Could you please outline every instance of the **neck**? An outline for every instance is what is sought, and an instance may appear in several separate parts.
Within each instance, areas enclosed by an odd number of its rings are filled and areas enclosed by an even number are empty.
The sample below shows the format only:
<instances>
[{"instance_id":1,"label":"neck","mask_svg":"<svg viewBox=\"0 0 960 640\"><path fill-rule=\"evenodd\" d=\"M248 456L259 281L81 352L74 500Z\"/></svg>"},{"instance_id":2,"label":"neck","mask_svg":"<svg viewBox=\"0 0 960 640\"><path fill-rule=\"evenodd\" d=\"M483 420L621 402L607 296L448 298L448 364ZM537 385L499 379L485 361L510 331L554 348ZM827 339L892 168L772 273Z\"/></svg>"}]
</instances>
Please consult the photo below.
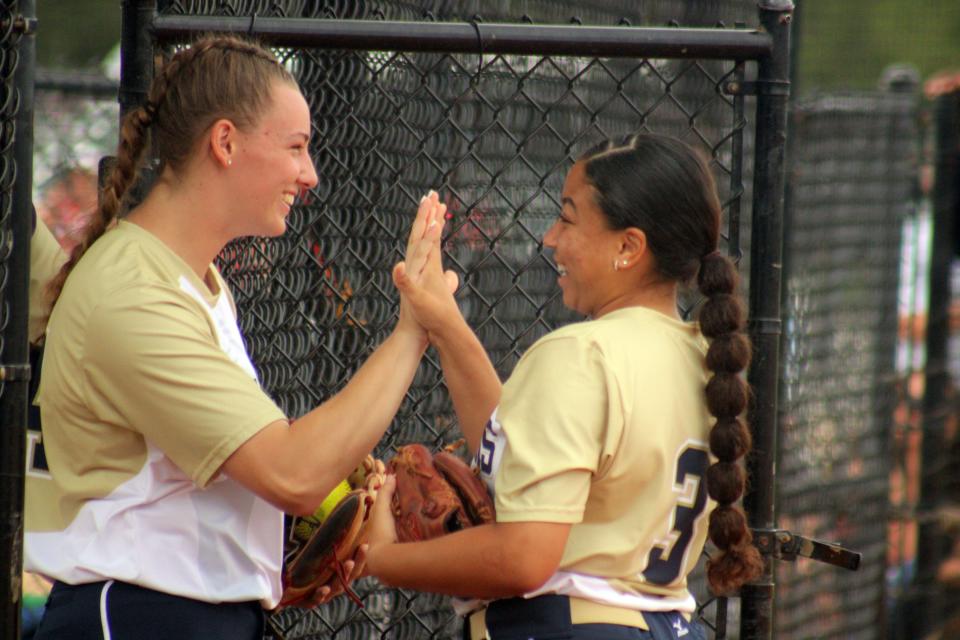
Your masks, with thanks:
<instances>
[{"instance_id":1,"label":"neck","mask_svg":"<svg viewBox=\"0 0 960 640\"><path fill-rule=\"evenodd\" d=\"M678 287L676 282L657 282L623 291L614 296L597 310L592 317L597 318L613 311L624 308L638 306L649 308L675 319L682 319L679 314L677 293Z\"/></svg>"},{"instance_id":2,"label":"neck","mask_svg":"<svg viewBox=\"0 0 960 640\"><path fill-rule=\"evenodd\" d=\"M209 266L231 238L217 221L222 219L215 208L215 199L206 194L203 189L175 177L168 167L157 180L142 203L130 212L126 219L151 232L183 260L204 282Z\"/></svg>"}]
</instances>

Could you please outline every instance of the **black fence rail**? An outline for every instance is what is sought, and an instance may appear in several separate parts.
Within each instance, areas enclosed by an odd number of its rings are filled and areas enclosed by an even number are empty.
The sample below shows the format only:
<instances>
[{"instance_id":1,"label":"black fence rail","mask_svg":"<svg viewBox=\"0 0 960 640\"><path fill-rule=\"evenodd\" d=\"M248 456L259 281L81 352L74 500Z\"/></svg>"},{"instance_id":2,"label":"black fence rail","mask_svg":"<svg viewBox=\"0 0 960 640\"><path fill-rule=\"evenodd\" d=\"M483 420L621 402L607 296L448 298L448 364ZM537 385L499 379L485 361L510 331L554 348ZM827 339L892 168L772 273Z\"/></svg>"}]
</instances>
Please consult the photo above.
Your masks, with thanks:
<instances>
[{"instance_id":1,"label":"black fence rail","mask_svg":"<svg viewBox=\"0 0 960 640\"><path fill-rule=\"evenodd\" d=\"M643 129L673 133L700 147L712 160L727 212L726 251L740 257L744 204L746 89L757 71L750 62L768 56L773 44L770 35L750 29L639 29L626 26L638 9L595 3L580 14L617 15L621 26L494 24L489 17L520 22L523 17L485 6L482 18L464 4L435 14L400 3L382 3L358 16L348 10L275 2L258 9L237 3L163 3L149 28L160 43L171 47L201 31L228 30L250 33L271 42L300 82L313 113L313 154L320 180L311 200L292 211L284 238L235 242L221 255L220 266L237 296L241 326L265 387L291 416L300 415L340 388L393 323L397 302L388 271L400 257L410 213L421 193L435 187L447 202L450 216L444 259L461 277L460 304L504 377L526 347L549 330L575 318L561 306L553 284L555 272L539 241L556 214L562 179L576 155L595 141ZM281 638L458 637L460 624L445 597L385 588L367 579L356 586L363 608L343 598L309 611L288 609L270 617L270 631ZM418 441L439 448L460 436L437 362L428 354L396 419L375 453L387 457L395 445ZM700 575L693 584L717 638L727 637L725 602L716 608ZM536 9L550 21L571 4L545 2ZM761 189L777 188L776 165L761 170L770 182ZM343 21L343 17L375 17L376 21ZM430 22L456 15L461 22Z\"/></svg>"},{"instance_id":2,"label":"black fence rail","mask_svg":"<svg viewBox=\"0 0 960 640\"><path fill-rule=\"evenodd\" d=\"M897 368L898 329L905 230L918 216L919 97L917 83L908 83L877 93L815 96L798 102L793 110L787 222L785 233L785 287L779 432L781 440L777 472L779 526L852 547L863 555L861 567L855 574L817 563L781 564L778 576L776 638L883 638L887 531L883 525L890 511L891 443L896 403L904 376Z\"/></svg>"}]
</instances>

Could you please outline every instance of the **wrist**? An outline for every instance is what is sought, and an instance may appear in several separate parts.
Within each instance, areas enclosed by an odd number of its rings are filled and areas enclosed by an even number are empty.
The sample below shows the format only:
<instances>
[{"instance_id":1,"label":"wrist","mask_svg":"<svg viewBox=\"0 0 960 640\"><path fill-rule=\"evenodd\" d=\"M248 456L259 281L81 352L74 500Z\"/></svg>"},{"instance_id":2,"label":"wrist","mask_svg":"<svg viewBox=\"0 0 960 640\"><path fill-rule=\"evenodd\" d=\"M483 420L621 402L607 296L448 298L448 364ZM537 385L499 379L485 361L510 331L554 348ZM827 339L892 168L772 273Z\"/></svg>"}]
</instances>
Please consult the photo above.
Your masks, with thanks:
<instances>
[{"instance_id":1,"label":"wrist","mask_svg":"<svg viewBox=\"0 0 960 640\"><path fill-rule=\"evenodd\" d=\"M475 342L478 343L478 339L462 316L458 314L455 321L445 323L436 327L431 327L428 333L430 343L441 352L454 348L462 349Z\"/></svg>"},{"instance_id":2,"label":"wrist","mask_svg":"<svg viewBox=\"0 0 960 640\"><path fill-rule=\"evenodd\" d=\"M376 578L385 586L392 586L381 576L382 568L381 564L383 557L383 552L386 547L390 546L390 543L382 543L378 544L371 544L368 549L366 563L366 573Z\"/></svg>"},{"instance_id":3,"label":"wrist","mask_svg":"<svg viewBox=\"0 0 960 640\"><path fill-rule=\"evenodd\" d=\"M391 334L396 339L402 342L405 347L415 349L421 355L430 344L428 334L424 329L414 322L404 322L402 318L395 326Z\"/></svg>"}]
</instances>

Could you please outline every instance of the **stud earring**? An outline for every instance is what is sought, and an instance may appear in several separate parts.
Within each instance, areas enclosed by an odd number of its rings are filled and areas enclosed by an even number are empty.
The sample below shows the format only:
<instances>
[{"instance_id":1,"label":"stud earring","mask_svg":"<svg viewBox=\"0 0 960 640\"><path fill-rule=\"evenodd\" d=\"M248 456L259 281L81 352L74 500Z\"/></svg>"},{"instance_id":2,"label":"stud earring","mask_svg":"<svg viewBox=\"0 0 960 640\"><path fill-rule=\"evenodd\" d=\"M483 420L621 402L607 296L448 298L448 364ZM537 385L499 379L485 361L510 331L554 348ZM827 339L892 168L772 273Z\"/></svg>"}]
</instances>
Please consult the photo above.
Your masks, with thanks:
<instances>
[{"instance_id":1,"label":"stud earring","mask_svg":"<svg viewBox=\"0 0 960 640\"><path fill-rule=\"evenodd\" d=\"M232 158L228 158L227 163L228 166L231 166L232 164Z\"/></svg>"}]
</instances>

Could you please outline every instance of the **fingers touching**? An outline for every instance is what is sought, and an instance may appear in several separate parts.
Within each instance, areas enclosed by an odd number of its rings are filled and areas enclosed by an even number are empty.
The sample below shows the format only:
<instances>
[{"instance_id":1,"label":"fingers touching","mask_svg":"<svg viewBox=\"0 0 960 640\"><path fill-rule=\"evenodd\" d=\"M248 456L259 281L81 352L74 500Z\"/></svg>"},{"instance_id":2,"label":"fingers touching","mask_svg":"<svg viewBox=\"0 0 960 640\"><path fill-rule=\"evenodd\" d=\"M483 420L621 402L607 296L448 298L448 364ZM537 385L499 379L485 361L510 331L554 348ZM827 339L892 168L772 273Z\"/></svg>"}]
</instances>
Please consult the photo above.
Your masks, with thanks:
<instances>
[{"instance_id":1,"label":"fingers touching","mask_svg":"<svg viewBox=\"0 0 960 640\"><path fill-rule=\"evenodd\" d=\"M440 262L440 242L446 214L446 205L439 201L439 196L434 190L422 198L410 236L404 268L405 274L415 282L419 282L427 265L439 268Z\"/></svg>"}]
</instances>

